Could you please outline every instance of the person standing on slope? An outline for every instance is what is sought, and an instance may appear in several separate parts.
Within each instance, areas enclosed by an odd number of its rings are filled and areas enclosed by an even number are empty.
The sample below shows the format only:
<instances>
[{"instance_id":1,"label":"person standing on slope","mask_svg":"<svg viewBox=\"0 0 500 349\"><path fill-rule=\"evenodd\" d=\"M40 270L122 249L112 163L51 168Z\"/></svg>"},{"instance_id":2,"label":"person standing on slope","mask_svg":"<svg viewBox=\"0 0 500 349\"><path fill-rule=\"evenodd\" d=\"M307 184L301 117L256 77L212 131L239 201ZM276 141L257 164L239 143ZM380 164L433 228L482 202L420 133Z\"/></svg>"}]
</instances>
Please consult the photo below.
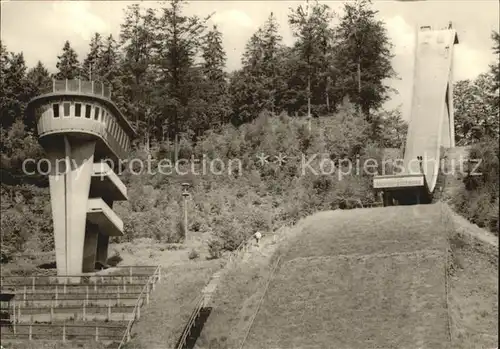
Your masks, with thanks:
<instances>
[{"instance_id":1,"label":"person standing on slope","mask_svg":"<svg viewBox=\"0 0 500 349\"><path fill-rule=\"evenodd\" d=\"M262 237L262 235L258 230L254 235L254 237L257 243L258 246L259 244L259 243Z\"/></svg>"}]
</instances>

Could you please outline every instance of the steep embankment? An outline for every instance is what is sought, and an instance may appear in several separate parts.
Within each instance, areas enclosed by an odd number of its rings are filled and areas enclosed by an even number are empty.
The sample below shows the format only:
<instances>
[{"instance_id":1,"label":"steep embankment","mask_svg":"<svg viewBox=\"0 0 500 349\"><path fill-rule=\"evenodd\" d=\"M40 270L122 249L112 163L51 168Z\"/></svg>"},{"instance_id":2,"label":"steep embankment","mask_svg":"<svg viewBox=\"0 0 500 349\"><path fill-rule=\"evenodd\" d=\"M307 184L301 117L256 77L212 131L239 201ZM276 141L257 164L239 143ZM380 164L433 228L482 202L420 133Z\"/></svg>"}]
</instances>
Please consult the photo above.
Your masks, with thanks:
<instances>
[{"instance_id":1,"label":"steep embankment","mask_svg":"<svg viewBox=\"0 0 500 349\"><path fill-rule=\"evenodd\" d=\"M282 261L272 280L243 347L247 349L268 348L412 348L485 348L494 345L493 339L497 334L497 309L498 253L494 249L495 238L483 231L470 234L470 227L457 226L457 218L447 206L433 205L322 212L309 217L299 224L292 236L280 249ZM224 289L217 311L207 324L198 343L198 348L208 348L217 343L219 348L239 348L265 286L269 270L257 262L241 266ZM485 239L475 242L479 234Z\"/></svg>"},{"instance_id":2,"label":"steep embankment","mask_svg":"<svg viewBox=\"0 0 500 349\"><path fill-rule=\"evenodd\" d=\"M466 219L446 208L448 212L450 233L450 292L449 296L451 316L453 349L485 348L494 348L498 346L498 264L499 258L498 237L470 223Z\"/></svg>"}]
</instances>

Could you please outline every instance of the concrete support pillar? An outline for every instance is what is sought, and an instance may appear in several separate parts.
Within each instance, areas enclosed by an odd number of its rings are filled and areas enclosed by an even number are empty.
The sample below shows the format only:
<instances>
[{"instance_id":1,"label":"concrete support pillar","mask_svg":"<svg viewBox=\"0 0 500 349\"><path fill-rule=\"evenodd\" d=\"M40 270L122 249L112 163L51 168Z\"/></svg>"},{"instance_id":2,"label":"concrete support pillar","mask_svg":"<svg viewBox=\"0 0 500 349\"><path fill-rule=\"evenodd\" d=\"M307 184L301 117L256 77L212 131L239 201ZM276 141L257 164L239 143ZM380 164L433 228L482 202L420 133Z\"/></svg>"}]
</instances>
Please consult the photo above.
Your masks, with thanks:
<instances>
[{"instance_id":1,"label":"concrete support pillar","mask_svg":"<svg viewBox=\"0 0 500 349\"><path fill-rule=\"evenodd\" d=\"M99 231L98 226L91 223L87 222L85 233L85 239L84 244L83 251L82 272L95 272L95 264L97 255L97 251Z\"/></svg>"},{"instance_id":2,"label":"concrete support pillar","mask_svg":"<svg viewBox=\"0 0 500 349\"><path fill-rule=\"evenodd\" d=\"M108 258L108 254L109 236L105 235L100 232L98 235L97 244L97 255L96 260L102 263L103 264L105 264Z\"/></svg>"},{"instance_id":3,"label":"concrete support pillar","mask_svg":"<svg viewBox=\"0 0 500 349\"><path fill-rule=\"evenodd\" d=\"M97 259L95 259L103 264L105 264L108 258L108 256L109 236L105 233L107 232L100 232L98 236L97 249ZM103 197L103 201L111 208L113 207L113 201L107 198Z\"/></svg>"},{"instance_id":4,"label":"concrete support pillar","mask_svg":"<svg viewBox=\"0 0 500 349\"><path fill-rule=\"evenodd\" d=\"M95 146L95 141L79 142L73 142L65 135L60 142L46 151L51 165L49 179L56 251L56 259L58 275L78 275L82 273L83 251L85 232L87 208L87 202L89 194Z\"/></svg>"}]
</instances>

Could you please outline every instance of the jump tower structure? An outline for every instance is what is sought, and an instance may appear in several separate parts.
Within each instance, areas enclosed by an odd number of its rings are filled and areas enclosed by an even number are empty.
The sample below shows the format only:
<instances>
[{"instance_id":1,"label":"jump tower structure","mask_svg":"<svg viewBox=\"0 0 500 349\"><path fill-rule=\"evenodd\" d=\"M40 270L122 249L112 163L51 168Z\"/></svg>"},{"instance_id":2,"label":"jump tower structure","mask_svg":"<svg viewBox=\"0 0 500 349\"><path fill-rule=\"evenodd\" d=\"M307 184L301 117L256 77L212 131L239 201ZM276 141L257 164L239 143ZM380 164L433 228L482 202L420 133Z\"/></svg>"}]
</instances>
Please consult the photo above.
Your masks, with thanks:
<instances>
[{"instance_id":1,"label":"jump tower structure","mask_svg":"<svg viewBox=\"0 0 500 349\"><path fill-rule=\"evenodd\" d=\"M108 256L108 247L110 236L123 236L123 222L112 209L113 202L127 200L127 188L115 173L120 167L120 160L126 158L132 140L137 134L116 105L112 102L110 89L101 82L77 80L53 80L51 87L41 95L31 100L27 108L28 115L36 119L39 143L44 147L49 165L49 181L56 256L57 276L68 276L68 279L78 282L79 276L96 270L96 263L105 264Z\"/></svg>"},{"instance_id":2,"label":"jump tower structure","mask_svg":"<svg viewBox=\"0 0 500 349\"><path fill-rule=\"evenodd\" d=\"M374 176L373 188L383 193L384 206L390 206L396 204L416 204L431 203L436 188L437 180L440 174L441 148L451 148L455 146L453 103L453 51L454 45L459 43L457 34L450 23L447 28L434 30L429 26L420 27L416 35L414 77L411 110L403 161L402 170L399 174Z\"/></svg>"}]
</instances>

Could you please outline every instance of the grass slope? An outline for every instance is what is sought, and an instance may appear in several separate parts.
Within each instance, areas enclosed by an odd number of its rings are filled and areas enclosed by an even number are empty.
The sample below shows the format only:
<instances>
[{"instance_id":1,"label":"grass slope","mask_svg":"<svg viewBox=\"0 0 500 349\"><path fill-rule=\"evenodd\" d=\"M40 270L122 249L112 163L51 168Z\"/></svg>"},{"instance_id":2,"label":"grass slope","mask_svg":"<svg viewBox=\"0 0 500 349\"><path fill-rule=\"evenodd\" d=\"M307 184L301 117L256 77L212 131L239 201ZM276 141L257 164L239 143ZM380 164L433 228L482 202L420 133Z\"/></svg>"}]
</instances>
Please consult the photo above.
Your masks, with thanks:
<instances>
[{"instance_id":1,"label":"grass slope","mask_svg":"<svg viewBox=\"0 0 500 349\"><path fill-rule=\"evenodd\" d=\"M306 221L302 232L282 249L284 261L271 284L261 309L257 316L244 348L385 348L446 348L449 341L447 333L448 320L445 287L445 262L446 236L440 223L440 211L436 205L428 206L396 207L389 210L382 208L321 213L311 217Z\"/></svg>"},{"instance_id":2,"label":"grass slope","mask_svg":"<svg viewBox=\"0 0 500 349\"><path fill-rule=\"evenodd\" d=\"M459 349L478 348L494 348L498 346L498 264L499 260L498 237L470 223L457 214L450 212L452 228L452 234L450 240L451 259L450 288L450 305L452 317L452 330L453 348Z\"/></svg>"},{"instance_id":3,"label":"grass slope","mask_svg":"<svg viewBox=\"0 0 500 349\"><path fill-rule=\"evenodd\" d=\"M132 341L127 345L126 349L169 349L174 348L179 337L194 308L193 302L215 271L220 268L220 262L216 260L195 262L172 266L165 270L161 282L152 294L151 301L141 312L141 317L133 328Z\"/></svg>"},{"instance_id":4,"label":"grass slope","mask_svg":"<svg viewBox=\"0 0 500 349\"><path fill-rule=\"evenodd\" d=\"M207 322L204 326L200 336L196 342L195 349L233 349L238 348L240 343L263 294L265 285L271 270L269 265L276 247L272 236L265 236L258 247L253 246L249 251L243 254L237 262L228 266L213 297L213 308Z\"/></svg>"}]
</instances>

